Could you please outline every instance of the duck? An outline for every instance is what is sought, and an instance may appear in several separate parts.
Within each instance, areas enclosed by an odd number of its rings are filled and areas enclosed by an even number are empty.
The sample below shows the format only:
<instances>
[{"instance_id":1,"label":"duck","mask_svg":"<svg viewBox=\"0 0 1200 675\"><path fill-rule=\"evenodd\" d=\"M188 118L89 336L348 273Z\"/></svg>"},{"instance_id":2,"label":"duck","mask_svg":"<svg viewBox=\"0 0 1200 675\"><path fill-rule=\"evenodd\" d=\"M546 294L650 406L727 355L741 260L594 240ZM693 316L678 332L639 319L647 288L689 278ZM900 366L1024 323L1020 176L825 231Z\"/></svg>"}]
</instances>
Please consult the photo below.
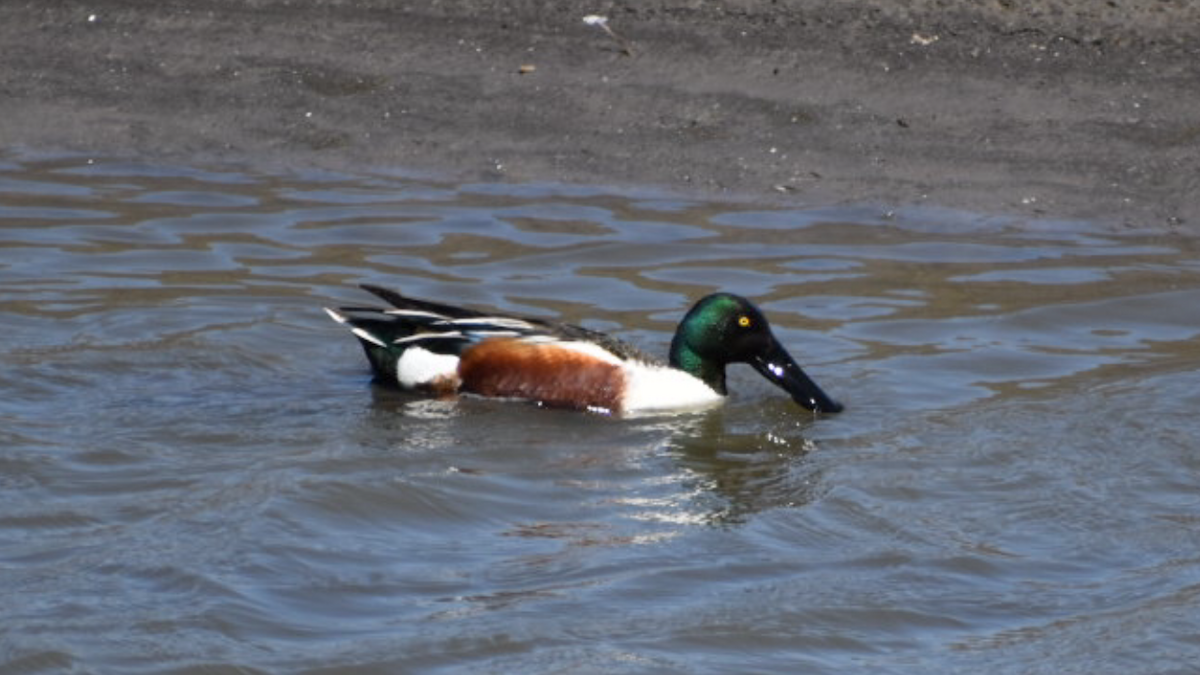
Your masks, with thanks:
<instances>
[{"instance_id":1,"label":"duck","mask_svg":"<svg viewBox=\"0 0 1200 675\"><path fill-rule=\"evenodd\" d=\"M489 398L520 399L548 407L574 409L610 415L681 412L720 405L727 397L726 366L744 362L788 394L800 406L815 413L838 413L844 408L811 379L775 337L764 314L746 298L727 292L714 293L699 299L681 319L670 345L666 363L612 336L580 326L524 316L501 315L410 297L380 286L364 283L361 288L389 304L388 308L365 306L324 308L333 320L349 328L361 345L377 379L405 390L440 397L468 394Z\"/></svg>"}]
</instances>

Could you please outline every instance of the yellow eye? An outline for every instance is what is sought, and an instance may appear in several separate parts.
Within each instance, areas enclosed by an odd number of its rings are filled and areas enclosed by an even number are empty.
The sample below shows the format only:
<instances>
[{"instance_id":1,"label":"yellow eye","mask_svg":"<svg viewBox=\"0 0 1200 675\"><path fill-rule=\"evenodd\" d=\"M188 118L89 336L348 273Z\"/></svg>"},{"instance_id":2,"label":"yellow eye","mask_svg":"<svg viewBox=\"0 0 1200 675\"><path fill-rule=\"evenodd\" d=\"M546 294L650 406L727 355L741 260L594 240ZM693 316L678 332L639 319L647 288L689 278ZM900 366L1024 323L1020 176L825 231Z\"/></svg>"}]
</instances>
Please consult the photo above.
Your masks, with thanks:
<instances>
[{"instance_id":1,"label":"yellow eye","mask_svg":"<svg viewBox=\"0 0 1200 675\"><path fill-rule=\"evenodd\" d=\"M738 324L740 327L747 328L751 325L751 319L747 316L743 315L738 318Z\"/></svg>"}]
</instances>

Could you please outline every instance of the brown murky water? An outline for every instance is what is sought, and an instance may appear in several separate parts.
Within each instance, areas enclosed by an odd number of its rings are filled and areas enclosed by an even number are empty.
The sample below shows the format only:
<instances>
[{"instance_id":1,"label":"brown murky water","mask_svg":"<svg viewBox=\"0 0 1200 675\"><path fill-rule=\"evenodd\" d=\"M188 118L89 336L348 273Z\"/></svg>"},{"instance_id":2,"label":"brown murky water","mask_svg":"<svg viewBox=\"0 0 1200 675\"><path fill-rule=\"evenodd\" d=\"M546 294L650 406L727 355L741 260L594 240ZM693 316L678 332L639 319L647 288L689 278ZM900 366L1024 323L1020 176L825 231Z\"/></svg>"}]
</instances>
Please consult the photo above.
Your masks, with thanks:
<instances>
[{"instance_id":1,"label":"brown murky water","mask_svg":"<svg viewBox=\"0 0 1200 675\"><path fill-rule=\"evenodd\" d=\"M59 672L429 672L1184 673L1200 661L1200 248L1189 238L1119 235L1082 223L1014 221L953 212L766 208L558 186L447 185L395 175L274 175L69 159L11 158L0 166L0 673ZM355 341L320 312L321 305L368 302L360 281L396 286L413 295L582 322L663 354L675 322L694 298L719 288L754 297L811 376L849 407L843 415L812 418L747 369L732 372L733 398L723 409L675 417L619 420L483 400L425 401L373 385Z\"/></svg>"}]
</instances>

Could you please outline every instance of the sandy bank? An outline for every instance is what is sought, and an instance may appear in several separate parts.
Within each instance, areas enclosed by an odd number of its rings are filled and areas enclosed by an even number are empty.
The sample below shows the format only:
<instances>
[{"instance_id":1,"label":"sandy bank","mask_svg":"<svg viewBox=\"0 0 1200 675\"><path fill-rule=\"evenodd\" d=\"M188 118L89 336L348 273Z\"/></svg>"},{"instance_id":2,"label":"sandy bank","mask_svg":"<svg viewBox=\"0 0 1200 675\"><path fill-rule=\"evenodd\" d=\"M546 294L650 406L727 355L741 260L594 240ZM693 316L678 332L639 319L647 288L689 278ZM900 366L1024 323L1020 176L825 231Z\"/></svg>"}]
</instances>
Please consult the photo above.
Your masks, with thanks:
<instances>
[{"instance_id":1,"label":"sandy bank","mask_svg":"<svg viewBox=\"0 0 1200 675\"><path fill-rule=\"evenodd\" d=\"M95 2L11 2L0 5L0 35L7 52L0 64L0 146L138 156L191 163L221 161L343 168L394 166L441 171L455 177L658 185L707 194L759 194L821 204L865 201L894 205L924 203L995 213L1102 219L1128 229L1200 230L1200 8L1190 2L914 2L898 11L894 2L642 1L635 2L359 1L110 0ZM587 14L602 14L631 47L632 57L600 30L581 21Z\"/></svg>"}]
</instances>

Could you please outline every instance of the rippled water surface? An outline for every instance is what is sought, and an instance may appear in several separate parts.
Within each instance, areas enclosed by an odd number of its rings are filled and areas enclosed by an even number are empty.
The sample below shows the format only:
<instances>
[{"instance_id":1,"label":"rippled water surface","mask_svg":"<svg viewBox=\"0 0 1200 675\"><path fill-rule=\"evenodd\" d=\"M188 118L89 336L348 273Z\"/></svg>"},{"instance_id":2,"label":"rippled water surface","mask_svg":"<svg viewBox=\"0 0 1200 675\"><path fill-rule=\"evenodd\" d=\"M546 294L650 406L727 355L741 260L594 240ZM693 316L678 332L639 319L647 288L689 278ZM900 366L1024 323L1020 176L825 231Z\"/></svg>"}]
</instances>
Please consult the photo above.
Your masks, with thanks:
<instances>
[{"instance_id":1,"label":"rippled water surface","mask_svg":"<svg viewBox=\"0 0 1200 675\"><path fill-rule=\"evenodd\" d=\"M928 673L1195 673L1200 650L1200 254L1194 239L1114 233L1085 223L999 219L964 213L717 203L565 186L449 185L391 174L265 174L66 159L13 159L0 163L0 673L67 672ZM358 345L319 310L322 305L372 303L357 282L395 286L413 295L582 323L663 354L679 316L698 297L717 288L754 297L815 381L848 405L843 415L812 417L744 366L732 369L729 404L706 413L624 420L485 400L427 401L372 384Z\"/></svg>"}]
</instances>

